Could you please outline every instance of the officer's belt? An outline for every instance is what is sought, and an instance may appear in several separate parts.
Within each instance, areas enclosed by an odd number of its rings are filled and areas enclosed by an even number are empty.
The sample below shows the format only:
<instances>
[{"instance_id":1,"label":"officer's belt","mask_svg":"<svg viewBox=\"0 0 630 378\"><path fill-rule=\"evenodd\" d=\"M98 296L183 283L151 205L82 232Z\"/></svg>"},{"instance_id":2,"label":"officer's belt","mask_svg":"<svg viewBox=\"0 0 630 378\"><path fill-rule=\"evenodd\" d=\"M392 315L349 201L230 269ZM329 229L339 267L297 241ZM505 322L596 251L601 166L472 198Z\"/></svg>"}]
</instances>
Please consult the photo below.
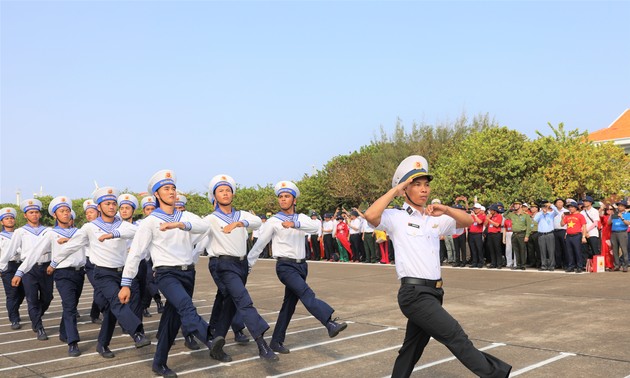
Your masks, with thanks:
<instances>
[{"instance_id":1,"label":"officer's belt","mask_svg":"<svg viewBox=\"0 0 630 378\"><path fill-rule=\"evenodd\" d=\"M277 257L278 262L279 261L297 263L305 263L306 261L306 259L296 259L284 257Z\"/></svg>"},{"instance_id":2,"label":"officer's belt","mask_svg":"<svg viewBox=\"0 0 630 378\"><path fill-rule=\"evenodd\" d=\"M66 270L79 271L84 269L84 266L75 266L77 267L72 267L58 268L55 270Z\"/></svg>"},{"instance_id":3,"label":"officer's belt","mask_svg":"<svg viewBox=\"0 0 630 378\"><path fill-rule=\"evenodd\" d=\"M238 257L239 256L224 255L220 255L216 258L223 260L242 261L246 259L248 257L244 256Z\"/></svg>"},{"instance_id":4,"label":"officer's belt","mask_svg":"<svg viewBox=\"0 0 630 378\"><path fill-rule=\"evenodd\" d=\"M437 280L433 280L423 279L411 277L403 277L401 280L401 284L406 285L418 285L430 287L435 288L440 288L444 285L442 279Z\"/></svg>"},{"instance_id":5,"label":"officer's belt","mask_svg":"<svg viewBox=\"0 0 630 378\"><path fill-rule=\"evenodd\" d=\"M124 266L116 268L108 267L106 267L95 265L95 268L111 271L116 272L121 272L124 270Z\"/></svg>"},{"instance_id":6,"label":"officer's belt","mask_svg":"<svg viewBox=\"0 0 630 378\"><path fill-rule=\"evenodd\" d=\"M158 271L167 270L172 270L183 271L194 270L196 265L192 264L191 265L187 265L169 266L162 266L154 267L154 270Z\"/></svg>"}]
</instances>

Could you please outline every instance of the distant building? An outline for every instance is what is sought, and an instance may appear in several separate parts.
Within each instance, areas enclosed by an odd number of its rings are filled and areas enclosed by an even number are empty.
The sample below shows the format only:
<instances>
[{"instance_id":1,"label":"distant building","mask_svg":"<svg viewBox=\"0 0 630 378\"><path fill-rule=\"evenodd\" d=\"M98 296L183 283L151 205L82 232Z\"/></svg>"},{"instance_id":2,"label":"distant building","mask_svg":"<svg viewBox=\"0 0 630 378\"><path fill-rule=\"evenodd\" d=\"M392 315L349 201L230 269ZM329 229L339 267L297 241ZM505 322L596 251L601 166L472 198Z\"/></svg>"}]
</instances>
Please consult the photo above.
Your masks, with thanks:
<instances>
[{"instance_id":1,"label":"distant building","mask_svg":"<svg viewBox=\"0 0 630 378\"><path fill-rule=\"evenodd\" d=\"M626 109L618 118L607 127L589 134L589 140L596 142L607 142L611 141L615 144L623 148L626 154L630 154L630 109Z\"/></svg>"}]
</instances>

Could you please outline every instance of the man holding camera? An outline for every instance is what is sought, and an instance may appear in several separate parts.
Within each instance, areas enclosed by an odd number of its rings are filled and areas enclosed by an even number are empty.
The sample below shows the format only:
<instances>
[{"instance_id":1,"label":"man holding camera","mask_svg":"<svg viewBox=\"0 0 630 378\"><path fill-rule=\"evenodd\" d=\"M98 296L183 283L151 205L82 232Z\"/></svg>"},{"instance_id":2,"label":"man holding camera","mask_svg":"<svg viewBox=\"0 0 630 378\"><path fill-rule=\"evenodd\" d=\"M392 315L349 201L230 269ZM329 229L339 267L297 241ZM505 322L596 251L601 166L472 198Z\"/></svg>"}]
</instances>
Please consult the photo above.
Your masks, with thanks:
<instances>
[{"instance_id":1,"label":"man holding camera","mask_svg":"<svg viewBox=\"0 0 630 378\"><path fill-rule=\"evenodd\" d=\"M628 205L626 200L624 200L616 203L617 207L617 211L610 217L608 222L612 225L611 241L614 260L614 271L620 271L620 265L623 272L628 272L628 226L630 226L630 213L626 212ZM622 261L619 260L619 249L621 249Z\"/></svg>"}]
</instances>

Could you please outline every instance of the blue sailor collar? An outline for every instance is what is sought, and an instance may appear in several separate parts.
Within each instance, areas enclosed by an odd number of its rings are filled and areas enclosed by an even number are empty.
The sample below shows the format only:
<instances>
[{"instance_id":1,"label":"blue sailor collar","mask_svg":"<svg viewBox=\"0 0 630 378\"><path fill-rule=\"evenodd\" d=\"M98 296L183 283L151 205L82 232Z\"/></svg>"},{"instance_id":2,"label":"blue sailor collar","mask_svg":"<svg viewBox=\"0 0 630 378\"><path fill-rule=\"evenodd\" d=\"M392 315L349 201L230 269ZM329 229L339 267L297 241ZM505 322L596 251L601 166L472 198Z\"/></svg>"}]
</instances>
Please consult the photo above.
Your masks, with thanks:
<instances>
[{"instance_id":1,"label":"blue sailor collar","mask_svg":"<svg viewBox=\"0 0 630 378\"><path fill-rule=\"evenodd\" d=\"M176 210L174 210L173 214L169 214L165 212L160 208L156 208L150 215L151 216L157 217L158 219L162 220L167 223L181 222L180 221L181 217L182 219L183 212Z\"/></svg>"},{"instance_id":2,"label":"blue sailor collar","mask_svg":"<svg viewBox=\"0 0 630 378\"><path fill-rule=\"evenodd\" d=\"M28 224L27 224L22 227L23 228L27 231L37 236L38 236L47 228L44 226L40 225L36 228L33 227Z\"/></svg>"},{"instance_id":3,"label":"blue sailor collar","mask_svg":"<svg viewBox=\"0 0 630 378\"><path fill-rule=\"evenodd\" d=\"M227 214L222 211L217 207L213 213L216 217L224 221L225 223L230 224L235 222L239 222L241 213L239 210L235 210L232 206L232 212L228 214Z\"/></svg>"},{"instance_id":4,"label":"blue sailor collar","mask_svg":"<svg viewBox=\"0 0 630 378\"><path fill-rule=\"evenodd\" d=\"M68 228L62 228L58 226L53 227L53 231L66 238L70 238L75 234L78 229L74 227Z\"/></svg>"},{"instance_id":5,"label":"blue sailor collar","mask_svg":"<svg viewBox=\"0 0 630 378\"><path fill-rule=\"evenodd\" d=\"M13 232L5 231L7 230L2 230L1 232L0 230L0 235L8 239L10 239L12 238Z\"/></svg>"},{"instance_id":6,"label":"blue sailor collar","mask_svg":"<svg viewBox=\"0 0 630 378\"><path fill-rule=\"evenodd\" d=\"M102 230L107 233L111 233L118 228L119 228L122 223L122 219L120 217L116 216L114 217L114 221L110 223L111 222L105 222L100 216L91 222Z\"/></svg>"},{"instance_id":7,"label":"blue sailor collar","mask_svg":"<svg viewBox=\"0 0 630 378\"><path fill-rule=\"evenodd\" d=\"M297 213L291 214L287 214L282 212L279 212L273 216L284 222L284 221L297 222L298 218L298 214Z\"/></svg>"}]
</instances>

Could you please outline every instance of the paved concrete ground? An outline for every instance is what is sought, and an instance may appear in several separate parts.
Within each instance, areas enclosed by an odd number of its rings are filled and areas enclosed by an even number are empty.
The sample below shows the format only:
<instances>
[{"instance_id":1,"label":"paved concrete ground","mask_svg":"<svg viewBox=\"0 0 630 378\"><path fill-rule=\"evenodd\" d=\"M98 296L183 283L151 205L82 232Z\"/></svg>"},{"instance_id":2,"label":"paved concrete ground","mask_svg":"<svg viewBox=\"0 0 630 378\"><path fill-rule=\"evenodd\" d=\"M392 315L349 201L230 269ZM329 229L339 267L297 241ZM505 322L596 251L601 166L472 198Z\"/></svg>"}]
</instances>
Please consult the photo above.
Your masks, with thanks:
<instances>
[{"instance_id":1,"label":"paved concrete ground","mask_svg":"<svg viewBox=\"0 0 630 378\"><path fill-rule=\"evenodd\" d=\"M552 272L494 270L444 267L442 272L445 283L445 307L462 325L476 346L484 349L513 365L512 376L547 377L630 377L630 274L618 273L583 274ZM209 358L206 350L190 353L179 339L171 351L168 365L182 376L253 377L284 376L313 377L384 377L389 375L403 337L406 320L399 310L396 301L398 285L393 266L344 263L311 262L308 282L318 295L336 309L335 315L349 323L348 329L333 339L328 338L326 331L299 303L284 344L291 349L290 355L282 355L279 362L271 364L259 360L255 343L244 346L235 345L230 331L225 349L235 360L229 364L221 364ZM21 310L24 327L17 331L10 331L3 297L0 304L0 377L59 377L63 376L118 377L151 377L151 359L156 345L136 350L129 336L116 332L110 348L117 354L114 359L107 360L94 353L98 326L82 323L80 327L82 356L74 358L67 357L67 346L58 340L57 333L61 310L59 296L55 290L55 301L43 320L51 340L37 341L28 321L25 302ZM275 274L273 261L262 260L256 266L249 280L248 287L258 310L273 328L281 304L283 289ZM419 377L462 377L473 376L442 345L431 340L413 375ZM206 268L207 258L202 258L199 265L195 301L201 315L208 319L216 288ZM86 279L86 289L80 306L81 320L88 321L92 291ZM145 318L146 333L154 337L159 320L152 306L153 318Z\"/></svg>"}]
</instances>

